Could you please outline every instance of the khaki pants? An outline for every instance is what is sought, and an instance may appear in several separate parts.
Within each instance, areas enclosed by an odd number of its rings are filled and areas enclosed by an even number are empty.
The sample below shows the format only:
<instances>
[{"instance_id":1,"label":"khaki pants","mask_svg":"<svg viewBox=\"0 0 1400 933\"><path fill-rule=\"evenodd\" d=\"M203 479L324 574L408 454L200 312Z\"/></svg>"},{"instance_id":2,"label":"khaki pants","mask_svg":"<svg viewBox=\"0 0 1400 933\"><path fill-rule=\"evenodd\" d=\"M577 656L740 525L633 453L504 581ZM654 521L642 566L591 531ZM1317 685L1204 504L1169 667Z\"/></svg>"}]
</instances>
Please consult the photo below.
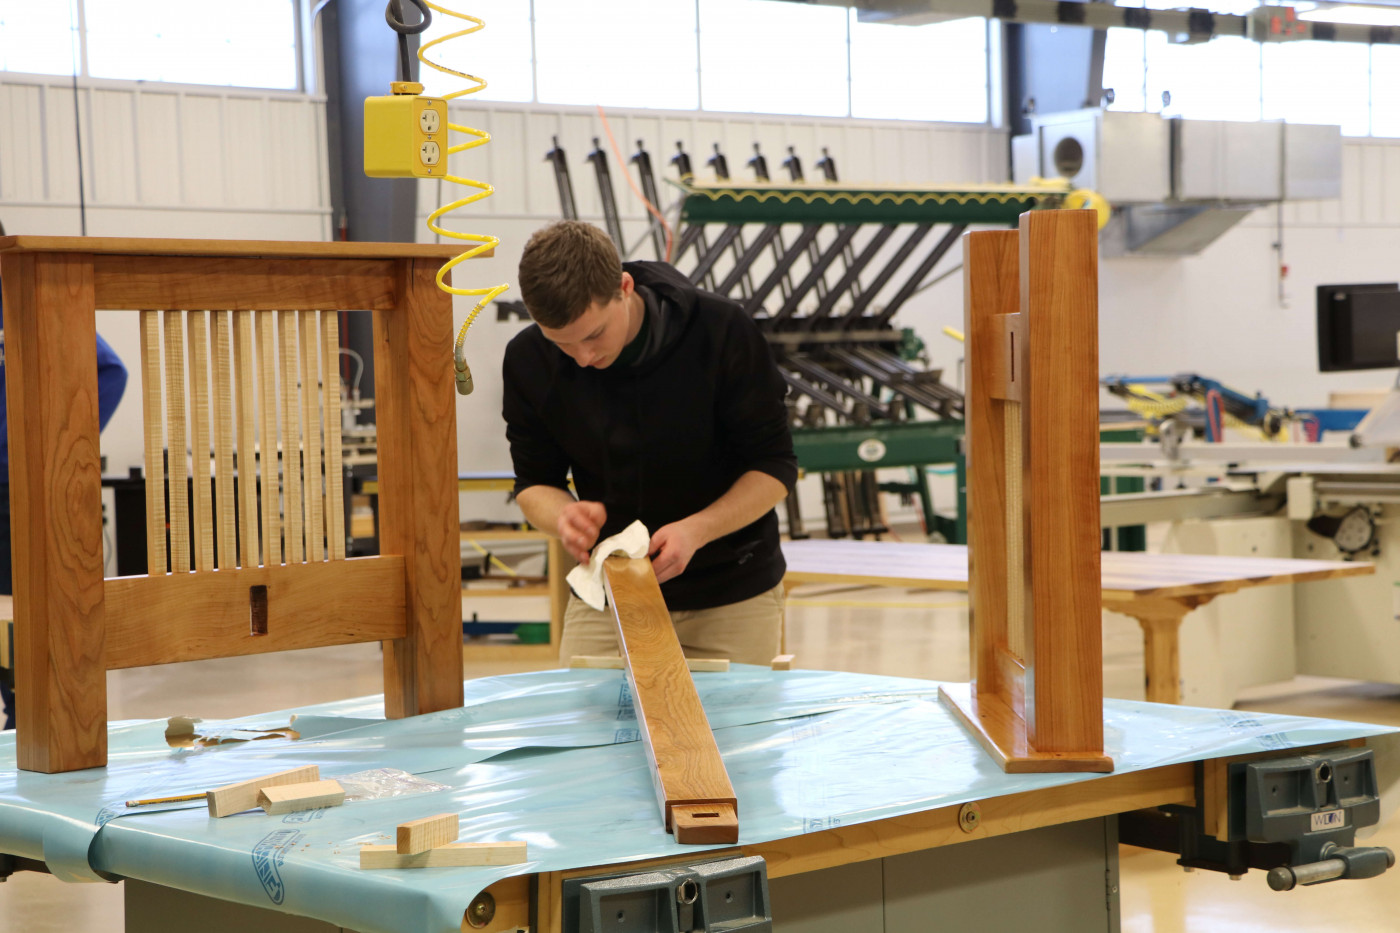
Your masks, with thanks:
<instances>
[{"instance_id":1,"label":"khaki pants","mask_svg":"<svg viewBox=\"0 0 1400 933\"><path fill-rule=\"evenodd\" d=\"M780 650L785 594L780 584L769 591L736 603L711 609L671 612L672 619L685 656L695 658L726 658L734 662L768 666ZM561 661L565 664L574 656L616 656L620 654L614 619L610 609L602 612L593 609L571 593L564 616L564 625L560 646Z\"/></svg>"}]
</instances>

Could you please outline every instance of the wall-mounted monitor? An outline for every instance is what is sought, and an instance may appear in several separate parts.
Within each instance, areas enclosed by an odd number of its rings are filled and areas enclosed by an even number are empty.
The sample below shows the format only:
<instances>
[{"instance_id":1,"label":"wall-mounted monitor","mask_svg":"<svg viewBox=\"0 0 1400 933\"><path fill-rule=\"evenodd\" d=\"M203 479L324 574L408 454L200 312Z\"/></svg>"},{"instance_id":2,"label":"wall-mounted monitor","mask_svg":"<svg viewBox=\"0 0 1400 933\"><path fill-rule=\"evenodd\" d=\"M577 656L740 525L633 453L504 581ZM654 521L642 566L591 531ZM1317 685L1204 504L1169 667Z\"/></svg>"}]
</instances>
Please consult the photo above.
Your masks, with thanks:
<instances>
[{"instance_id":1,"label":"wall-mounted monitor","mask_svg":"<svg viewBox=\"0 0 1400 933\"><path fill-rule=\"evenodd\" d=\"M1318 369L1323 372L1382 369L1400 367L1400 286L1395 283L1376 284L1322 285L1317 288Z\"/></svg>"}]
</instances>

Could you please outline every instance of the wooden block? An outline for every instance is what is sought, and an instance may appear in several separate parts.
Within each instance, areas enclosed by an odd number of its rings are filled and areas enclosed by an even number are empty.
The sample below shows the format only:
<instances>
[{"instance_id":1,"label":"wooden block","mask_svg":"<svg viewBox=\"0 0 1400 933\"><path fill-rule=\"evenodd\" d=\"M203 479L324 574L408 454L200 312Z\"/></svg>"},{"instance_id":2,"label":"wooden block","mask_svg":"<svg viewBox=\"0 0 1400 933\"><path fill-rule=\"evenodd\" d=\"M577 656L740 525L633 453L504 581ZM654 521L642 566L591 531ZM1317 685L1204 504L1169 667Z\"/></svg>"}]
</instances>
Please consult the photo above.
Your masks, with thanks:
<instances>
[{"instance_id":1,"label":"wooden block","mask_svg":"<svg viewBox=\"0 0 1400 933\"><path fill-rule=\"evenodd\" d=\"M459 815L455 813L446 813L398 824L395 851L401 855L414 855L453 842L459 834Z\"/></svg>"},{"instance_id":2,"label":"wooden block","mask_svg":"<svg viewBox=\"0 0 1400 933\"><path fill-rule=\"evenodd\" d=\"M569 667L575 669L621 670L625 668L625 660L619 656L574 656L570 658ZM729 659L686 658L687 669L692 673L711 672L726 672L731 668Z\"/></svg>"},{"instance_id":3,"label":"wooden block","mask_svg":"<svg viewBox=\"0 0 1400 933\"><path fill-rule=\"evenodd\" d=\"M783 654L772 658L771 667L773 671L787 671L791 670L796 656L792 654Z\"/></svg>"},{"instance_id":4,"label":"wooden block","mask_svg":"<svg viewBox=\"0 0 1400 933\"><path fill-rule=\"evenodd\" d=\"M345 801L345 790L336 780L327 779L291 784L261 787L256 802L267 814L272 815L339 806Z\"/></svg>"},{"instance_id":5,"label":"wooden block","mask_svg":"<svg viewBox=\"0 0 1400 933\"><path fill-rule=\"evenodd\" d=\"M605 561L605 580L627 665L627 674L666 829L675 833L674 816L678 808L701 805L707 813L726 804L735 814L734 831L737 837L737 801L713 734L689 673L674 627L649 560L613 556Z\"/></svg>"},{"instance_id":6,"label":"wooden block","mask_svg":"<svg viewBox=\"0 0 1400 933\"><path fill-rule=\"evenodd\" d=\"M162 529L159 533L146 534L148 574L159 575L167 571L166 542L165 466L164 462L165 438L162 396L163 376L160 355L160 311L141 311L140 316L141 331L140 344L143 396L144 465L146 481L146 517L148 529Z\"/></svg>"},{"instance_id":7,"label":"wooden block","mask_svg":"<svg viewBox=\"0 0 1400 933\"><path fill-rule=\"evenodd\" d=\"M292 769L228 785L208 791L206 796L211 817L221 818L259 806L259 791L267 788L319 780L319 766L312 765Z\"/></svg>"},{"instance_id":8,"label":"wooden block","mask_svg":"<svg viewBox=\"0 0 1400 933\"><path fill-rule=\"evenodd\" d=\"M476 843L452 843L411 855L400 855L394 845L369 845L360 848L360 869L402 869L495 866L519 864L527 861L527 843L518 841Z\"/></svg>"},{"instance_id":9,"label":"wooden block","mask_svg":"<svg viewBox=\"0 0 1400 933\"><path fill-rule=\"evenodd\" d=\"M739 827L735 807L728 804L689 804L672 806L671 815L673 832L678 843L699 845L718 844L733 844L738 842Z\"/></svg>"}]
</instances>

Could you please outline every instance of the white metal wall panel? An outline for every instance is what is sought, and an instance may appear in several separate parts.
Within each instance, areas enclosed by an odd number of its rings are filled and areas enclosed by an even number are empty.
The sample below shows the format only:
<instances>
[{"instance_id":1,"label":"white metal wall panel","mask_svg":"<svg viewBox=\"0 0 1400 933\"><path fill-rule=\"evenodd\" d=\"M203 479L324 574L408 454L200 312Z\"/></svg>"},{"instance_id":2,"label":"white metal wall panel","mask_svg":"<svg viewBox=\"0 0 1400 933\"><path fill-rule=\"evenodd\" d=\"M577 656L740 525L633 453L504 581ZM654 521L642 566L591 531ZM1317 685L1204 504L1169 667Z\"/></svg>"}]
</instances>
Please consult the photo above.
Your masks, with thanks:
<instances>
[{"instance_id":1,"label":"white metal wall panel","mask_svg":"<svg viewBox=\"0 0 1400 933\"><path fill-rule=\"evenodd\" d=\"M91 104L91 143L83 154L89 164L93 185L87 196L93 204L132 204L138 201L136 174L136 131L133 102L134 95L130 92L92 89L85 92Z\"/></svg>"},{"instance_id":2,"label":"white metal wall panel","mask_svg":"<svg viewBox=\"0 0 1400 933\"><path fill-rule=\"evenodd\" d=\"M44 127L44 105L42 88L28 85L0 86L0 199L15 201L39 201L45 197Z\"/></svg>"},{"instance_id":3,"label":"white metal wall panel","mask_svg":"<svg viewBox=\"0 0 1400 933\"><path fill-rule=\"evenodd\" d=\"M47 172L47 201L77 202L79 194L77 144L74 118L74 94L70 88L47 86L44 90L44 160ZM91 136L86 131L87 125L86 106L80 94L79 102L83 109L84 137L90 141Z\"/></svg>"},{"instance_id":4,"label":"white metal wall panel","mask_svg":"<svg viewBox=\"0 0 1400 933\"><path fill-rule=\"evenodd\" d=\"M486 148L492 150L491 176L468 175L489 182L497 189L488 202L491 212L497 214L520 215L529 211L527 192L529 173L526 163L532 160L543 164L545 151L535 154L525 151L523 141L525 137L526 115L518 111L501 111L492 115L493 140ZM472 170L480 171L473 163Z\"/></svg>"},{"instance_id":5,"label":"white metal wall panel","mask_svg":"<svg viewBox=\"0 0 1400 933\"><path fill-rule=\"evenodd\" d=\"M181 204L183 197L181 163L181 152L184 141L181 131L179 98L176 94L142 92L135 95L136 159L136 174L139 203L165 206Z\"/></svg>"},{"instance_id":6,"label":"white metal wall panel","mask_svg":"<svg viewBox=\"0 0 1400 933\"><path fill-rule=\"evenodd\" d=\"M1363 175L1364 165L1361 146L1352 145L1344 147L1342 158L1343 169L1341 207L1341 223L1348 225L1361 224L1364 220L1364 199L1365 179Z\"/></svg>"},{"instance_id":7,"label":"white metal wall panel","mask_svg":"<svg viewBox=\"0 0 1400 933\"><path fill-rule=\"evenodd\" d=\"M325 165L317 123L321 117L321 111L304 100L268 100L263 102L267 125L270 129L270 140L265 142L263 149L270 164L265 195L269 207L314 209L322 206L321 166Z\"/></svg>"},{"instance_id":8,"label":"white metal wall panel","mask_svg":"<svg viewBox=\"0 0 1400 933\"><path fill-rule=\"evenodd\" d=\"M180 98L181 181L184 205L218 207L226 204L225 160L235 159L243 149L242 142L235 149L227 144L223 130L222 98L203 94L184 94Z\"/></svg>"},{"instance_id":9,"label":"white metal wall panel","mask_svg":"<svg viewBox=\"0 0 1400 933\"><path fill-rule=\"evenodd\" d=\"M269 150L273 143L269 129L267 101L258 99L230 97L223 101L224 117L223 121L226 156L224 164L225 198L228 205L242 208L279 206L270 196ZM285 152L289 147L277 140L278 152Z\"/></svg>"},{"instance_id":10,"label":"white metal wall panel","mask_svg":"<svg viewBox=\"0 0 1400 933\"><path fill-rule=\"evenodd\" d=\"M1380 148L1383 154L1382 177L1384 188L1378 199L1383 205L1382 221L1388 224L1400 224L1400 143L1390 143Z\"/></svg>"}]
</instances>

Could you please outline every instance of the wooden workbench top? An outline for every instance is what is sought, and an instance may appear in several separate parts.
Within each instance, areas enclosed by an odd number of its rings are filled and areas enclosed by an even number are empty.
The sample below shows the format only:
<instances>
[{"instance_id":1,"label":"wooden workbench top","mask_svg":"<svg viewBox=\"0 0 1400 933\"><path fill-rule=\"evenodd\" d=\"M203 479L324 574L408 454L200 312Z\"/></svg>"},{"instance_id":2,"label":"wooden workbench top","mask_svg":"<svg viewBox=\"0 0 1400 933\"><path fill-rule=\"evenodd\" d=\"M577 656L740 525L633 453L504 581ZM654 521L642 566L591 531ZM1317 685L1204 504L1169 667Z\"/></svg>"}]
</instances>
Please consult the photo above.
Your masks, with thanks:
<instances>
[{"instance_id":1,"label":"wooden workbench top","mask_svg":"<svg viewBox=\"0 0 1400 933\"><path fill-rule=\"evenodd\" d=\"M136 255L308 258L333 259L387 259L410 258L449 259L465 251L465 247L455 244L420 244L412 243L232 240L177 238L76 237L41 236L2 236L0 240L0 253L55 252Z\"/></svg>"},{"instance_id":2,"label":"wooden workbench top","mask_svg":"<svg viewBox=\"0 0 1400 933\"><path fill-rule=\"evenodd\" d=\"M1375 568L1370 563L1271 558L1105 551L1102 555L1102 589L1105 602L1151 597L1176 597L1227 593L1249 587L1372 574ZM783 542L782 548L788 566L786 580L796 583L843 583L966 591L968 578L967 546L913 543L815 539Z\"/></svg>"}]
</instances>

